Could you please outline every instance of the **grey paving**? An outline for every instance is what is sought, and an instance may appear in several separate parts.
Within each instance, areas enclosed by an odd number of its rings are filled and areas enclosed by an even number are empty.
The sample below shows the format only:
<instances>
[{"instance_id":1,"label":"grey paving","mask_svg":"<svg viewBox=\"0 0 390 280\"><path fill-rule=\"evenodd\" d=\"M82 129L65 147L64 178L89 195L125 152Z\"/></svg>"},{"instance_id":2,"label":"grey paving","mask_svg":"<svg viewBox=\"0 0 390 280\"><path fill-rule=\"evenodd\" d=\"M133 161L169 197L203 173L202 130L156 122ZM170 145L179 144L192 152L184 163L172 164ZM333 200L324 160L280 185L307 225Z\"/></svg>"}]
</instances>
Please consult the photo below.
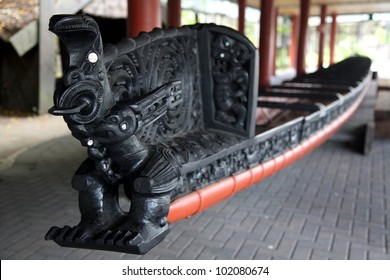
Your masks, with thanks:
<instances>
[{"instance_id":1,"label":"grey paving","mask_svg":"<svg viewBox=\"0 0 390 280\"><path fill-rule=\"evenodd\" d=\"M43 143L21 154L10 169L0 171L0 259L385 259L390 260L390 212L390 140L375 140L370 154L366 156L357 153L340 143L328 142L298 162L256 185L196 216L173 224L171 232L164 241L145 256L134 256L121 253L64 248L42 238L52 225L75 225L78 221L77 192L70 187L70 179L86 153L73 138L67 136ZM121 198L121 205L125 206L127 202Z\"/></svg>"}]
</instances>

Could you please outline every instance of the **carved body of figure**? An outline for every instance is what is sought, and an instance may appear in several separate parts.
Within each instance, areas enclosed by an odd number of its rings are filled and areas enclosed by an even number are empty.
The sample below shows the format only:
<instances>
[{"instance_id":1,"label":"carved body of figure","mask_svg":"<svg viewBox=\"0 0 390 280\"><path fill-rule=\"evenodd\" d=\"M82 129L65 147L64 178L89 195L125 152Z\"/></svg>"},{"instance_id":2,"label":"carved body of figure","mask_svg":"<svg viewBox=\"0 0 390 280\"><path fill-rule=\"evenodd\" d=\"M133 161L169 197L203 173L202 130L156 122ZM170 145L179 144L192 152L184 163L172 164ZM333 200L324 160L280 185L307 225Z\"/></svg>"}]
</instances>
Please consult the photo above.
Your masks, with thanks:
<instances>
[{"instance_id":1,"label":"carved body of figure","mask_svg":"<svg viewBox=\"0 0 390 280\"><path fill-rule=\"evenodd\" d=\"M160 239L167 234L168 226L166 218L169 210L170 192L178 185L180 176L179 163L170 149L161 145L148 145L140 142L135 134L139 130L136 115L127 104L114 106L104 119L95 126L93 143L88 149L90 158L94 160L98 177L103 179L110 188L117 188L117 184L123 184L127 195L131 200L131 206L128 215L122 220L118 215L119 231L130 231L138 235L133 236L140 242L152 242L154 238ZM109 226L113 222L101 220ZM84 201L80 203L89 205L91 201ZM98 231L102 230L101 226ZM137 245L134 240L133 244Z\"/></svg>"},{"instance_id":2,"label":"carved body of figure","mask_svg":"<svg viewBox=\"0 0 390 280\"><path fill-rule=\"evenodd\" d=\"M87 142L89 159L85 161L74 177L72 184L79 192L81 219L79 226L82 230L81 238L87 239L95 237L114 227L120 232L130 232L134 235L130 241L133 246L150 248L162 240L168 232L169 226L166 218L168 214L170 202L170 192L180 183L180 164L173 151L161 144L150 145L140 142L136 135L142 128L157 120L164 115L170 106L176 106L180 101L171 102L181 92L173 89L179 84L175 82L162 86L147 97L132 105L124 103L119 103L111 108L104 118L96 123L92 131L92 136ZM125 188L125 193L131 200L131 205L128 215L124 215L117 204L118 188L122 183Z\"/></svg>"},{"instance_id":3,"label":"carved body of figure","mask_svg":"<svg viewBox=\"0 0 390 280\"><path fill-rule=\"evenodd\" d=\"M217 109L217 119L223 122L231 123L233 125L239 127L244 127L247 112L246 107L242 104L247 102L246 96L244 91L236 89L234 83L228 83L224 84L222 83L216 87L215 94L215 102Z\"/></svg>"}]
</instances>

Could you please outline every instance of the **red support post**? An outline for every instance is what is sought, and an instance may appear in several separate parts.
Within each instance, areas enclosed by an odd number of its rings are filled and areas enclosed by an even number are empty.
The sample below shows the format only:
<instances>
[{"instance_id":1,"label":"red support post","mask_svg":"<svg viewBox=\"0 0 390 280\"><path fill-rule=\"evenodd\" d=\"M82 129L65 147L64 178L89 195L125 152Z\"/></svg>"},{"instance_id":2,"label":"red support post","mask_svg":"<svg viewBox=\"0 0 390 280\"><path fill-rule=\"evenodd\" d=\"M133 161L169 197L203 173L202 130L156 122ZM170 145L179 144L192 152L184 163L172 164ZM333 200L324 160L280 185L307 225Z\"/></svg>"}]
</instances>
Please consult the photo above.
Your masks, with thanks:
<instances>
[{"instance_id":1,"label":"red support post","mask_svg":"<svg viewBox=\"0 0 390 280\"><path fill-rule=\"evenodd\" d=\"M305 74L306 43L307 32L308 28L308 24L310 5L310 0L300 0L300 24L298 42L297 63L297 76Z\"/></svg>"},{"instance_id":2,"label":"red support post","mask_svg":"<svg viewBox=\"0 0 390 280\"><path fill-rule=\"evenodd\" d=\"M332 15L332 21L330 39L330 64L334 64L335 58L334 60L335 52L336 39L337 29L337 15L338 14L334 13Z\"/></svg>"},{"instance_id":3,"label":"red support post","mask_svg":"<svg viewBox=\"0 0 390 280\"><path fill-rule=\"evenodd\" d=\"M167 17L168 27L180 27L181 25L181 0L168 0L167 5Z\"/></svg>"},{"instance_id":4,"label":"red support post","mask_svg":"<svg viewBox=\"0 0 390 280\"><path fill-rule=\"evenodd\" d=\"M298 30L299 18L297 15L293 15L292 17L291 15L291 36L289 50L290 62L290 66L294 68L296 67L297 63L297 44Z\"/></svg>"},{"instance_id":5,"label":"red support post","mask_svg":"<svg viewBox=\"0 0 390 280\"><path fill-rule=\"evenodd\" d=\"M245 34L245 16L246 0L238 0L238 7L239 11L238 16L238 31L242 33L243 34Z\"/></svg>"},{"instance_id":6,"label":"red support post","mask_svg":"<svg viewBox=\"0 0 390 280\"><path fill-rule=\"evenodd\" d=\"M272 75L276 75L276 71L277 67L276 63L277 55L277 26L278 22L277 22L279 14L279 12L277 8L274 8L274 33L273 48L273 52L272 69Z\"/></svg>"},{"instance_id":7,"label":"red support post","mask_svg":"<svg viewBox=\"0 0 390 280\"><path fill-rule=\"evenodd\" d=\"M259 85L260 89L267 87L270 83L270 79L272 70L273 52L272 48L273 44L274 36L274 23L273 19L274 13L274 0L261 0L261 8L260 31L260 67Z\"/></svg>"},{"instance_id":8,"label":"red support post","mask_svg":"<svg viewBox=\"0 0 390 280\"><path fill-rule=\"evenodd\" d=\"M324 54L325 37L326 33L326 21L327 7L326 5L322 5L321 8L320 19L320 23L318 31L319 31L319 41L318 60L318 69L319 69L323 68Z\"/></svg>"},{"instance_id":9,"label":"red support post","mask_svg":"<svg viewBox=\"0 0 390 280\"><path fill-rule=\"evenodd\" d=\"M128 37L136 37L139 33L143 31L147 32L151 31L154 27L161 27L162 20L161 19L161 9L160 0L149 0L145 1L133 0L128 0L128 17L127 21L128 31Z\"/></svg>"}]
</instances>

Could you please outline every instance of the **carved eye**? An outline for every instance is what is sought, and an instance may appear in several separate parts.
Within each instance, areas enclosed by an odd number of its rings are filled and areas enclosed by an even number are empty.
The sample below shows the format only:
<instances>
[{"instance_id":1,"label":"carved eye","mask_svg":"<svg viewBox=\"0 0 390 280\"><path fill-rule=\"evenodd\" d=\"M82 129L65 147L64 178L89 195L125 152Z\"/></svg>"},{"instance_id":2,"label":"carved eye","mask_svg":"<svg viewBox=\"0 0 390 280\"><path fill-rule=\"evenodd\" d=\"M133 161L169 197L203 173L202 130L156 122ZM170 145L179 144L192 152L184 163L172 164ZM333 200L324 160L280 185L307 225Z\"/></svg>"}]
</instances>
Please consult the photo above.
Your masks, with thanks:
<instances>
[{"instance_id":1,"label":"carved eye","mask_svg":"<svg viewBox=\"0 0 390 280\"><path fill-rule=\"evenodd\" d=\"M231 44L227 38L224 38L223 41L223 45L226 47L230 47Z\"/></svg>"},{"instance_id":2,"label":"carved eye","mask_svg":"<svg viewBox=\"0 0 390 280\"><path fill-rule=\"evenodd\" d=\"M90 63L96 63L98 60L99 59L97 54L93 52L92 52L90 53L89 53L87 58Z\"/></svg>"},{"instance_id":3,"label":"carved eye","mask_svg":"<svg viewBox=\"0 0 390 280\"><path fill-rule=\"evenodd\" d=\"M112 116L110 119L111 122L116 124L117 122L118 124L119 120L117 116Z\"/></svg>"},{"instance_id":4,"label":"carved eye","mask_svg":"<svg viewBox=\"0 0 390 280\"><path fill-rule=\"evenodd\" d=\"M71 74L71 78L74 80L79 80L80 76L80 73L78 72L74 72Z\"/></svg>"},{"instance_id":5,"label":"carved eye","mask_svg":"<svg viewBox=\"0 0 390 280\"><path fill-rule=\"evenodd\" d=\"M75 67L72 67L64 76L64 81L65 85L70 85L75 83L81 80L84 80L84 73L79 69Z\"/></svg>"}]
</instances>

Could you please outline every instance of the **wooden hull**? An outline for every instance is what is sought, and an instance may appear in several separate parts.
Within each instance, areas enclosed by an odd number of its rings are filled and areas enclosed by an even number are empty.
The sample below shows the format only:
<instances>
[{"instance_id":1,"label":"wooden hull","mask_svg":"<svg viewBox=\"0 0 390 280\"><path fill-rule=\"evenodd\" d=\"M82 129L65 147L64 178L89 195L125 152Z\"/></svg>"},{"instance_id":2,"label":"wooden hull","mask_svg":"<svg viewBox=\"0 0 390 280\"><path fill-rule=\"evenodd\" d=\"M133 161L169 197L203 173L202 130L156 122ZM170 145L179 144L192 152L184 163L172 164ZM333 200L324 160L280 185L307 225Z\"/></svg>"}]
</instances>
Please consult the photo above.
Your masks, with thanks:
<instances>
[{"instance_id":1,"label":"wooden hull","mask_svg":"<svg viewBox=\"0 0 390 280\"><path fill-rule=\"evenodd\" d=\"M277 151L274 156L248 169L218 181L177 199L171 203L168 219L171 222L176 222L184 218L188 218L201 212L230 197L240 191L244 190L270 176L288 166L321 145L342 127L354 113L361 103L367 92L371 79L370 72L361 83L344 95L343 99L328 104L323 112L316 112L305 117L298 117L298 118L264 133L257 134L254 139L240 145L239 149L244 149L252 145L261 143L275 137L280 137L292 127L300 127L299 130L303 131L315 122L322 122L321 127L305 135L302 133L299 142L289 147L288 143L283 151ZM339 112L338 116L333 112Z\"/></svg>"}]
</instances>

